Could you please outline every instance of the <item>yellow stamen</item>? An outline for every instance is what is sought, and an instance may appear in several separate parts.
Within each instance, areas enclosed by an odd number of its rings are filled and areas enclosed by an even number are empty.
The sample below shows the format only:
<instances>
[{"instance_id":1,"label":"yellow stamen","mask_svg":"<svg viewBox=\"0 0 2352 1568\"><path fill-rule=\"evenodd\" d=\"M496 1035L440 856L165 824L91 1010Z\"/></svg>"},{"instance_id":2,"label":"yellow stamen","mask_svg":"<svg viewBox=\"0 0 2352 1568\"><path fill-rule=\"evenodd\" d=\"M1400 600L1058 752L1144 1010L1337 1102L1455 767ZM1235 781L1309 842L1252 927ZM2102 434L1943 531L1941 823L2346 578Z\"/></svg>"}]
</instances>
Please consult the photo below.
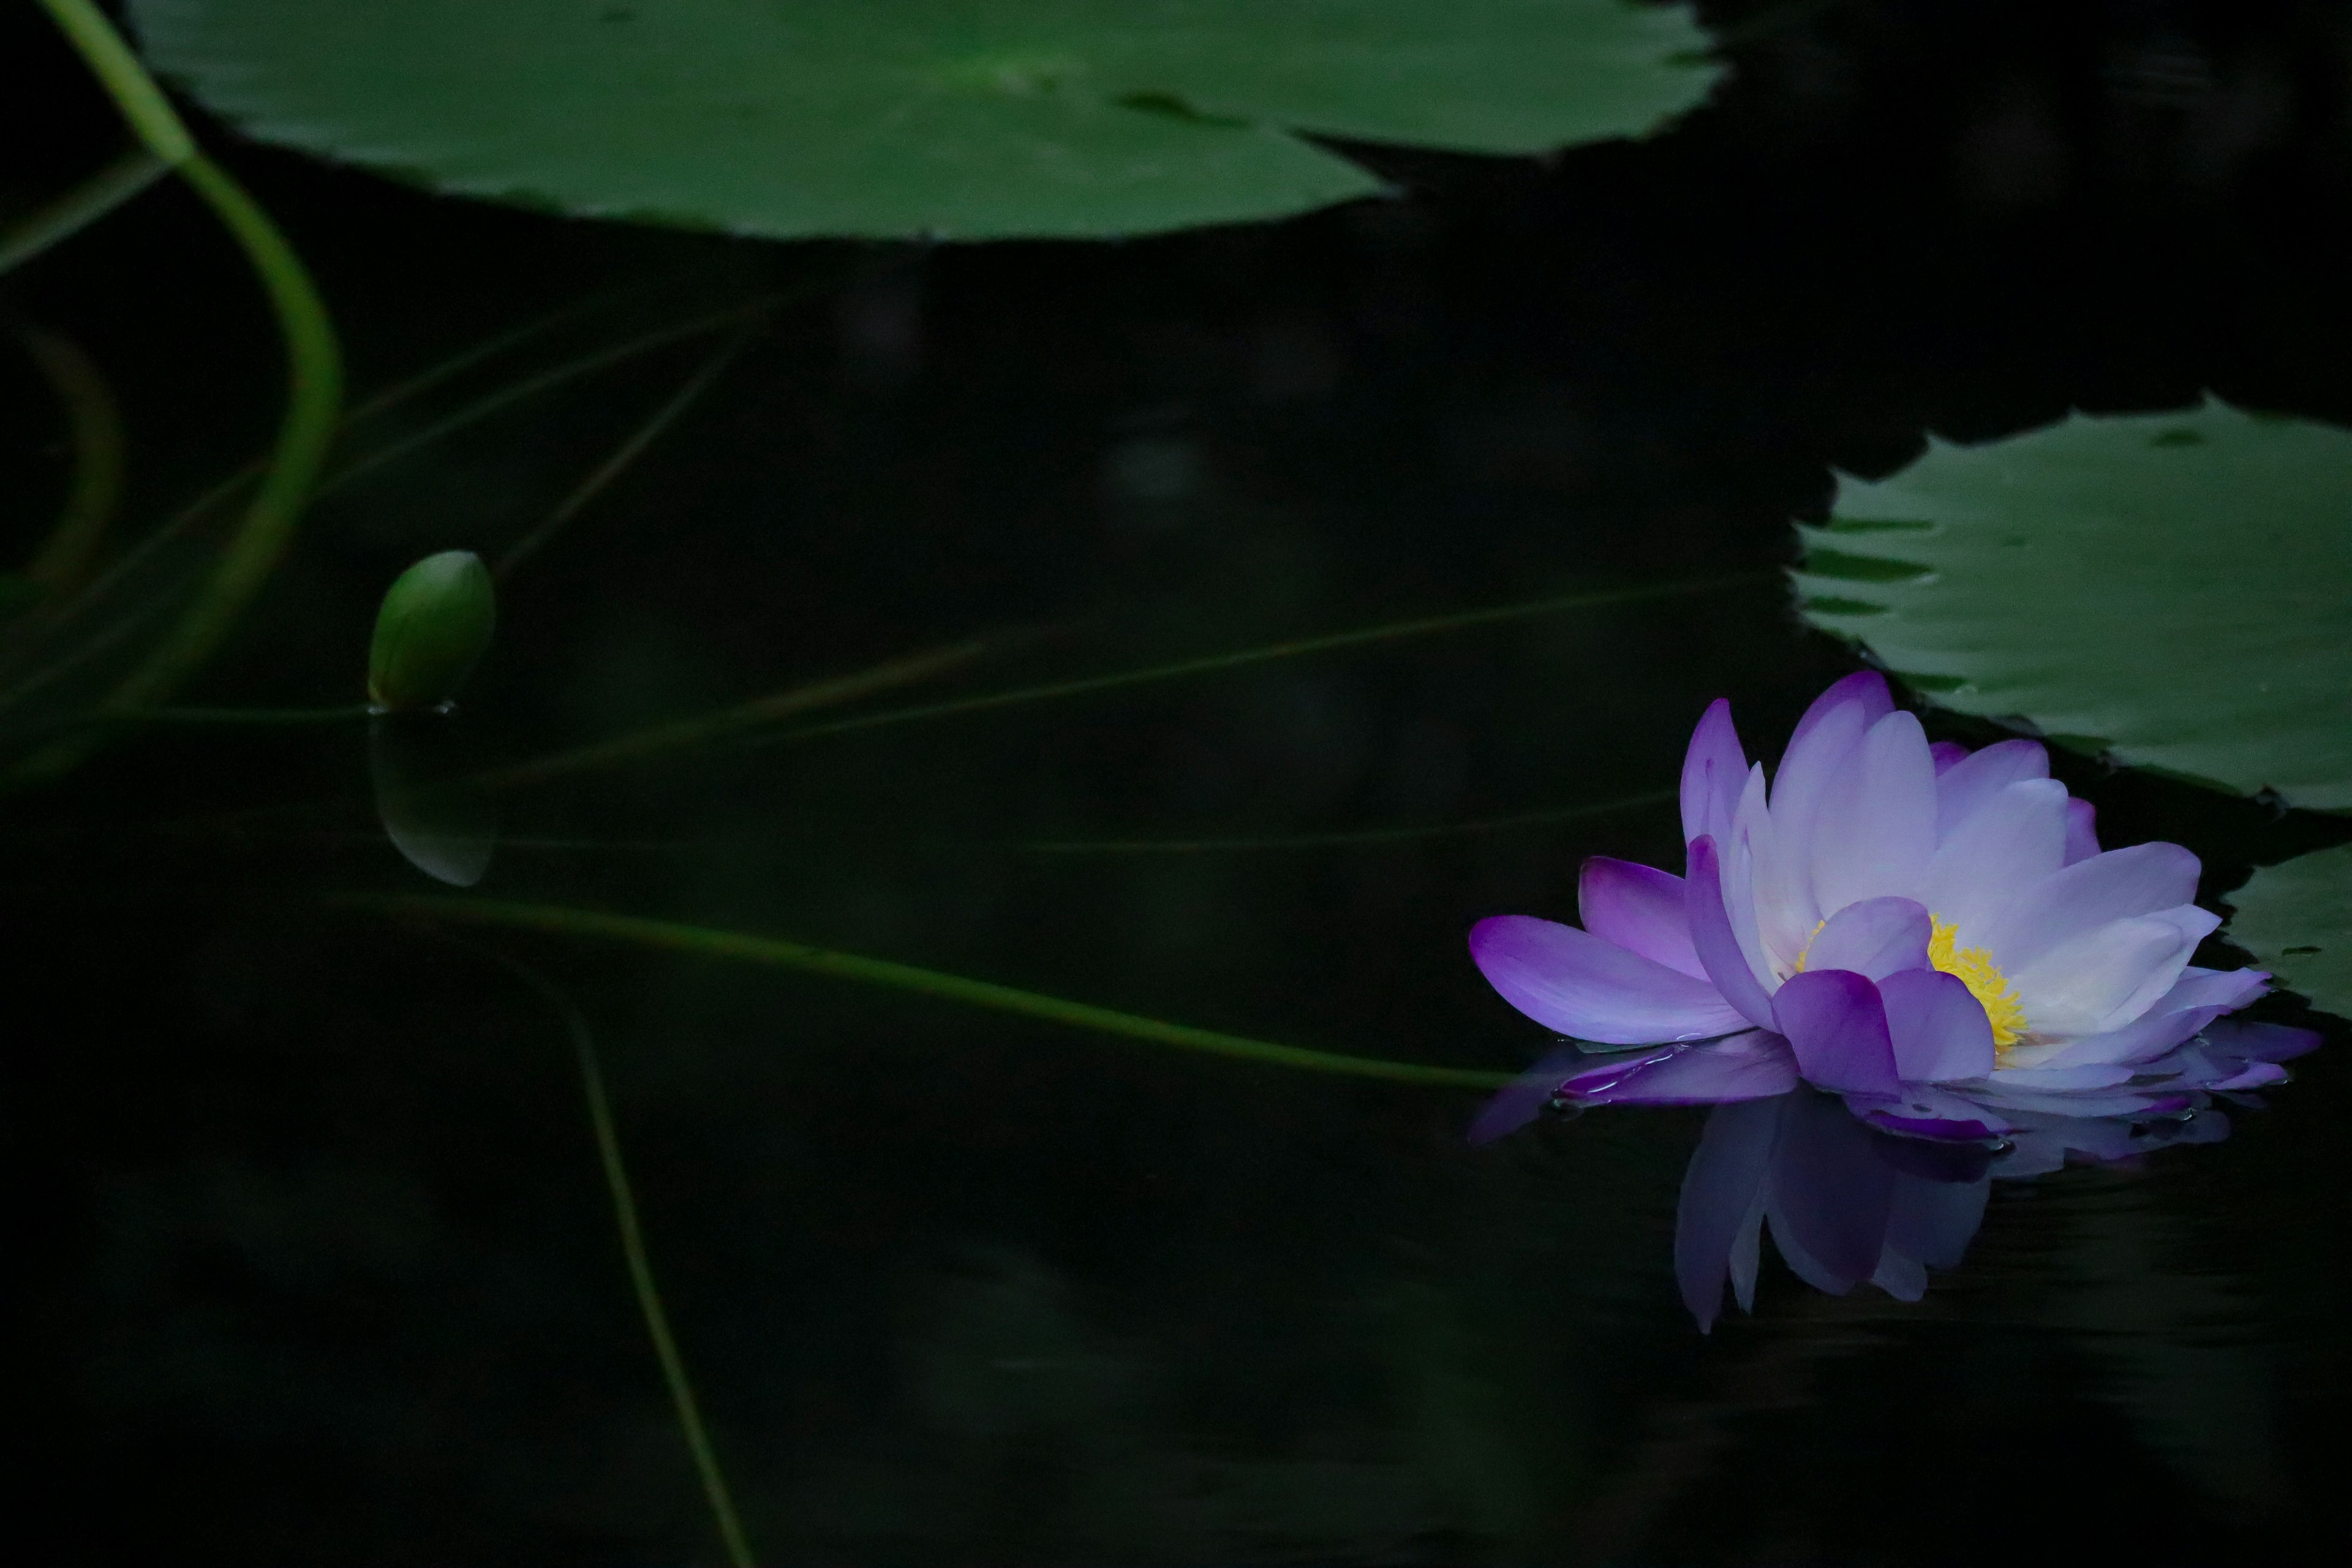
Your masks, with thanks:
<instances>
[{"instance_id":1,"label":"yellow stamen","mask_svg":"<svg viewBox=\"0 0 2352 1568\"><path fill-rule=\"evenodd\" d=\"M2005 1049L2018 1043L2028 1032L2024 1010L2011 984L1995 964L1986 948L1958 948L1956 925L1931 915L1932 927L1928 955L1933 967L1961 979L1983 1008L1990 1023L1996 1049Z\"/></svg>"},{"instance_id":2,"label":"yellow stamen","mask_svg":"<svg viewBox=\"0 0 2352 1568\"><path fill-rule=\"evenodd\" d=\"M1990 1021L1997 1050L2006 1050L2028 1035L2028 1026L2022 1006L2011 983L1994 963L1988 949L1957 947L1957 926L1932 915L1928 957L1934 968L1961 979L1984 1010ZM1811 944L1826 925L1826 921L1817 923L1792 966L1792 973L1805 972Z\"/></svg>"}]
</instances>

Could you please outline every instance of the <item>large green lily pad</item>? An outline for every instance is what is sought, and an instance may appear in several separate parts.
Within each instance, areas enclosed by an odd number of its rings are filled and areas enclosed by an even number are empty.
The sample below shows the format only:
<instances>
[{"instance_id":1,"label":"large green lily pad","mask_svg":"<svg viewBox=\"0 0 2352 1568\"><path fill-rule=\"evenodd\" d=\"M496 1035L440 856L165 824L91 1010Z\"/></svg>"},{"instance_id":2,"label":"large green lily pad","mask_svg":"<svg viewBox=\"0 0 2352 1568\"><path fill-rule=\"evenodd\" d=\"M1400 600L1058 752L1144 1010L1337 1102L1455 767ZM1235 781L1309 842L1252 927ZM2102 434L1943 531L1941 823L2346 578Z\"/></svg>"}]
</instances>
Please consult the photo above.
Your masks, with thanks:
<instances>
[{"instance_id":1,"label":"large green lily pad","mask_svg":"<svg viewBox=\"0 0 2352 1568\"><path fill-rule=\"evenodd\" d=\"M1831 525L1800 530L1809 558L1794 578L1811 622L1854 639L1941 702L1979 716L2024 720L2045 733L2138 764L2248 794L2270 791L2296 806L2352 809L2352 432L2304 421L2256 416L2211 401L2200 408L2173 415L2073 417L2036 431L1975 447L1937 442L1912 466L1881 483L1840 477Z\"/></svg>"},{"instance_id":2,"label":"large green lily pad","mask_svg":"<svg viewBox=\"0 0 2352 1568\"><path fill-rule=\"evenodd\" d=\"M1608 0L131 0L149 61L254 136L404 174L443 190L593 216L705 226L761 236L1104 236L1287 215L1380 190L1368 173L1298 133L1494 153L1526 153L1649 131L1703 99L1716 71L1694 58L1706 41L1685 10Z\"/></svg>"},{"instance_id":3,"label":"large green lily pad","mask_svg":"<svg viewBox=\"0 0 2352 1568\"><path fill-rule=\"evenodd\" d=\"M2352 844L2309 854L2256 871L2247 885L2230 897L2235 910L2227 935L2252 952L2280 980L2332 1012L2352 1018Z\"/></svg>"}]
</instances>

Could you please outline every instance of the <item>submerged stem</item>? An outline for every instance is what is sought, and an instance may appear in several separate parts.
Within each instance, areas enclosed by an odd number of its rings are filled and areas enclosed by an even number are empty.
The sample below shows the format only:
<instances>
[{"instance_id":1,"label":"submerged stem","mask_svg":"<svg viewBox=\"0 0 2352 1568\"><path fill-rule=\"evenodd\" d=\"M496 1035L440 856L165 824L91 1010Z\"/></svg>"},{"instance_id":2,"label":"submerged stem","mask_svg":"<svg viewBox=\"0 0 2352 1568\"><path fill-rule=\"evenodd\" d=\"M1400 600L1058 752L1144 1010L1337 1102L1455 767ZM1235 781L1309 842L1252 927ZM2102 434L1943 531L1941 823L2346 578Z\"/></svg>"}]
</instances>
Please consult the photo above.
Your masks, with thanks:
<instances>
[{"instance_id":1,"label":"submerged stem","mask_svg":"<svg viewBox=\"0 0 2352 1568\"><path fill-rule=\"evenodd\" d=\"M1413 842L1544 826L1661 805L1678 799L1678 790L1657 790L1585 805L1456 822L1295 834L1184 838L1072 839L1028 841L1018 847L1031 854L1068 856L1212 853L1232 851L1312 849Z\"/></svg>"},{"instance_id":2,"label":"submerged stem","mask_svg":"<svg viewBox=\"0 0 2352 1568\"><path fill-rule=\"evenodd\" d=\"M656 754L703 743L730 734L945 673L989 651L990 644L974 641L902 657L853 674L816 680L721 710L637 731L563 752L485 772L467 782L489 790L517 788L571 774L635 763Z\"/></svg>"},{"instance_id":3,"label":"submerged stem","mask_svg":"<svg viewBox=\"0 0 2352 1568\"><path fill-rule=\"evenodd\" d=\"M1288 1068L1434 1087L1499 1089L1517 1081L1519 1074L1358 1057L1246 1038L928 969L772 938L555 905L429 895L352 895L333 901L345 906L454 923L529 930L627 942L638 946L788 969L894 989L1192 1050Z\"/></svg>"},{"instance_id":4,"label":"submerged stem","mask_svg":"<svg viewBox=\"0 0 2352 1568\"><path fill-rule=\"evenodd\" d=\"M711 354L685 383L586 478L542 521L508 548L492 567L493 576L501 581L558 533L599 494L649 449L656 441L693 405L752 342L760 323L756 317Z\"/></svg>"},{"instance_id":5,"label":"submerged stem","mask_svg":"<svg viewBox=\"0 0 2352 1568\"><path fill-rule=\"evenodd\" d=\"M0 274L6 273L34 259L135 197L170 173L170 166L143 143L129 151L75 187L0 234Z\"/></svg>"},{"instance_id":6,"label":"submerged stem","mask_svg":"<svg viewBox=\"0 0 2352 1568\"><path fill-rule=\"evenodd\" d=\"M1749 572L1696 579L1572 593L1515 604L1384 624L1152 666L873 712L786 731L770 738L770 743L787 743L807 739L1208 674L1383 641L1466 629L1581 609L1705 593L1759 581L1767 573Z\"/></svg>"},{"instance_id":7,"label":"submerged stem","mask_svg":"<svg viewBox=\"0 0 2352 1568\"><path fill-rule=\"evenodd\" d=\"M50 596L72 590L83 579L120 506L126 467L126 437L120 406L102 372L79 344L60 334L28 326L18 331L18 338L53 390L65 415L73 465L68 492L56 524L24 572L25 577Z\"/></svg>"},{"instance_id":8,"label":"submerged stem","mask_svg":"<svg viewBox=\"0 0 2352 1568\"><path fill-rule=\"evenodd\" d=\"M560 1015L572 1043L601 1164L610 1195L620 1243L635 1300L731 1568L755 1568L755 1563L656 1283L598 1056L586 1019L568 994L532 970L503 955L496 955L510 970L538 991Z\"/></svg>"}]
</instances>

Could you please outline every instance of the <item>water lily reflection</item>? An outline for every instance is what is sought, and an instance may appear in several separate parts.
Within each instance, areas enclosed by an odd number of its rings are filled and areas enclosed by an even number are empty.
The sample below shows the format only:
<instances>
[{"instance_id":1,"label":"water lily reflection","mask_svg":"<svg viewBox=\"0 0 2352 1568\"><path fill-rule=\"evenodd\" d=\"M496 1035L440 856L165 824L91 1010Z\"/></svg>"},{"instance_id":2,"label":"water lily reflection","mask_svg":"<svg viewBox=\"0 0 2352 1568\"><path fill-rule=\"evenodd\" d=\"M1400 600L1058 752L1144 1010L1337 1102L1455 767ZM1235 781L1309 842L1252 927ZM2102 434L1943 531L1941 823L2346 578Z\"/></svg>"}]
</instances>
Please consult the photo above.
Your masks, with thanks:
<instances>
[{"instance_id":1,"label":"water lily reflection","mask_svg":"<svg viewBox=\"0 0 2352 1568\"><path fill-rule=\"evenodd\" d=\"M2082 1096L2059 1110L2006 1107L2006 1137L1975 1142L1900 1136L1873 1127L1835 1098L1801 1089L1776 1098L1719 1104L1713 1111L1685 1174L1678 1209L1675 1257L1681 1294L1704 1331L1718 1315L1727 1281L1743 1310L1751 1310L1762 1232L1768 1226L1779 1253L1795 1274L1818 1289L1839 1295L1867 1280L1901 1300L1916 1301L1927 1289L1927 1269L1957 1268L1982 1217L1992 1181L2044 1175L2070 1161L2113 1162L2166 1145L2215 1142L2228 1135L2229 1121L2209 1093L2221 1083L2272 1082L2284 1071L2276 1063L2316 1046L2315 1034L2273 1026L2231 1023L2218 1026L2180 1074L2096 1115Z\"/></svg>"},{"instance_id":2,"label":"water lily reflection","mask_svg":"<svg viewBox=\"0 0 2352 1568\"><path fill-rule=\"evenodd\" d=\"M1991 1180L2039 1177L2073 1162L2115 1162L2162 1146L2219 1142L2231 1127L2216 1099L2284 1079L2283 1062L2315 1047L2320 1037L2310 1030L2227 1019L2165 1058L2162 1072L2112 1089L2056 1095L1979 1090L1979 1100L1946 1094L1937 1137L1891 1131L1839 1098L1803 1087L1769 1097L1735 1096L1716 1104L1683 1181L1674 1252L1682 1295L1703 1330L1712 1329L1727 1282L1742 1309L1751 1309L1765 1229L1792 1272L1822 1290L1842 1295L1865 1280L1908 1302L1925 1293L1927 1269L1957 1267L1981 1221ZM1559 1053L1491 1101L1472 1130L1474 1141L1487 1142L1532 1119L1572 1086L1607 1073L1635 1088L1622 1100L1688 1103L1691 1097L1643 1095L1642 1088L1676 1087L1675 1073L1616 1061L1566 1073L1574 1053ZM1990 1127L2000 1134L1961 1138L1956 1129ZM1583 1103L1612 1099L1605 1086L1584 1097Z\"/></svg>"}]
</instances>

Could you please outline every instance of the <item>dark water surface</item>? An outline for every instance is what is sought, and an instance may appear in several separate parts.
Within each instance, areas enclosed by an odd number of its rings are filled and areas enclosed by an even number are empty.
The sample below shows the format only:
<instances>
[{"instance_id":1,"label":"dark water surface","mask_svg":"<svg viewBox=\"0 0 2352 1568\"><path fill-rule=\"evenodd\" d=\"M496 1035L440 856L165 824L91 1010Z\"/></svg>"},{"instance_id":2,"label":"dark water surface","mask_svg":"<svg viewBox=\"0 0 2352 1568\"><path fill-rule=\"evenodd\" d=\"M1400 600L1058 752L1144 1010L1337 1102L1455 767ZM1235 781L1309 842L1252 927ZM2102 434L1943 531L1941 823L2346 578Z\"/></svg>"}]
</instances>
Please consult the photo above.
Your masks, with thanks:
<instances>
[{"instance_id":1,"label":"dark water surface","mask_svg":"<svg viewBox=\"0 0 2352 1568\"><path fill-rule=\"evenodd\" d=\"M1679 862L1671 787L1691 721L1721 695L1764 753L1852 654L1800 626L1778 572L1838 468L1883 474L1938 435L1981 439L2060 416L2193 401L2352 417L2352 317L2336 233L2352 191L2351 33L2335 6L1815 7L1741 49L1717 101L1664 137L1525 166L1370 153L1404 196L1286 224L1101 247L785 247L563 222L441 199L215 139L303 249L337 311L362 395L573 301L581 312L365 427L371 452L528 377L666 326L772 300L738 344L721 326L569 382L370 470L321 500L278 586L190 700L293 706L355 700L374 595L418 554L523 539L719 349L736 352L703 397L504 583L501 640L467 693L460 739L488 764L537 756L975 638L974 658L812 722L1603 588L1654 594L1056 697L787 739L778 727L501 791L498 851L478 893L780 935L1266 1040L1409 1061L1516 1071L1548 1044L1470 966L1462 937L1487 913L1569 914L1583 855ZM32 1450L11 1531L54 1563L672 1564L718 1561L710 1523L627 1285L563 1019L512 961L576 1004L601 1049L655 1264L751 1537L768 1563L1982 1563L1989 1560L2311 1561L2343 1536L2347 1053L2336 1037L2219 1144L1997 1187L1974 1247L1918 1303L1818 1294L1769 1258L1756 1311L1697 1333L1672 1278L1675 1195L1704 1111L1598 1111L1474 1152L1461 1136L1477 1095L1283 1071L804 975L547 934L450 933L331 903L336 894L436 890L383 841L356 726L156 734L8 803L0 838L11 916L5 1117L17 1422ZM112 381L131 432L130 520L152 521L265 444L278 407L276 350L250 283L192 198L164 187L10 279L1 309L75 337ZM2206 858L2205 900L2343 827L2061 759L2113 844L2169 837ZM11 200L60 188L119 144L105 110L23 7L0 23ZM58 415L16 360L1 370L0 493L26 554L64 483ZM1929 712L1930 733L1980 743L1995 732Z\"/></svg>"}]
</instances>

